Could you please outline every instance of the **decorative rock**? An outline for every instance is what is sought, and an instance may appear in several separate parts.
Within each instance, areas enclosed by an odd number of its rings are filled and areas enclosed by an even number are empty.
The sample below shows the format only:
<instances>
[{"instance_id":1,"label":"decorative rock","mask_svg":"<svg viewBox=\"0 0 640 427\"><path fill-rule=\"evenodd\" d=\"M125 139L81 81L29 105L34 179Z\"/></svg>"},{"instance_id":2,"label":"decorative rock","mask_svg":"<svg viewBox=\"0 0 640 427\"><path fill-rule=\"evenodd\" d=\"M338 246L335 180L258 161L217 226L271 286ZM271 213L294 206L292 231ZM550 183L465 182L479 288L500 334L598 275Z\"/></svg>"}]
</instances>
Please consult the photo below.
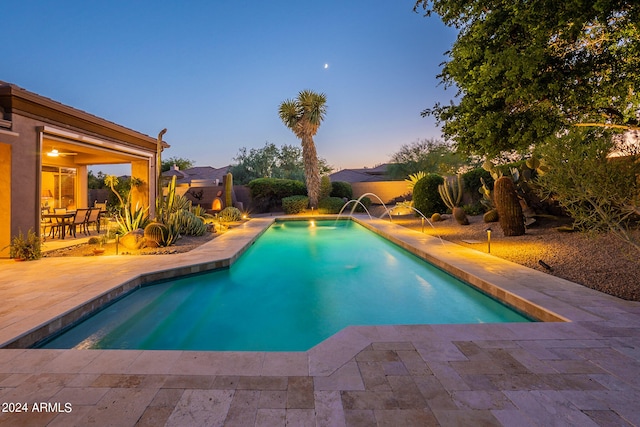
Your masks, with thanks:
<instances>
[{"instance_id":1,"label":"decorative rock","mask_svg":"<svg viewBox=\"0 0 640 427\"><path fill-rule=\"evenodd\" d=\"M119 239L119 243L123 246L128 249L134 250L139 249L143 246L145 241L144 236L144 229L137 229L130 232L124 235Z\"/></svg>"}]
</instances>

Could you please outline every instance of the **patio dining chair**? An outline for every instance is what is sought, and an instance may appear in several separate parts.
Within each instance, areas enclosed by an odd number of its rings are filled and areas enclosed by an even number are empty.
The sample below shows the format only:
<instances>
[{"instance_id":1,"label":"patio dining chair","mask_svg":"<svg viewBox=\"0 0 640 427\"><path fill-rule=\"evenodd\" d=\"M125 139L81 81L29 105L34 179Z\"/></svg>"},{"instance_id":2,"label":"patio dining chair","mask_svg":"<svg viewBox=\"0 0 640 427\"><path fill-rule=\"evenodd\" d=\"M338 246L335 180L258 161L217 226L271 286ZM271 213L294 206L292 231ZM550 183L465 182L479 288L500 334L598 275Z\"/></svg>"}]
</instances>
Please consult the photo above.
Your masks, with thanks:
<instances>
[{"instance_id":1,"label":"patio dining chair","mask_svg":"<svg viewBox=\"0 0 640 427\"><path fill-rule=\"evenodd\" d=\"M107 211L107 202L105 201L104 203L100 203L96 201L94 203L94 208L97 208L102 211L105 212Z\"/></svg>"},{"instance_id":2,"label":"patio dining chair","mask_svg":"<svg viewBox=\"0 0 640 427\"><path fill-rule=\"evenodd\" d=\"M68 225L64 219L56 218L51 222L49 237L55 238L56 234L62 237L62 229ZM54 208L54 214L65 214L68 210L65 208Z\"/></svg>"},{"instance_id":3,"label":"patio dining chair","mask_svg":"<svg viewBox=\"0 0 640 427\"><path fill-rule=\"evenodd\" d=\"M47 233L47 231L51 232L51 228L52 222L51 218L44 218L43 215L47 214L50 212L49 207L42 207L41 210L41 217L40 222L41 232L41 236L45 236Z\"/></svg>"},{"instance_id":4,"label":"patio dining chair","mask_svg":"<svg viewBox=\"0 0 640 427\"><path fill-rule=\"evenodd\" d=\"M86 223L86 229L88 234L90 232L88 231L89 225L93 224L95 229L99 235L100 231L100 219L101 209L99 208L91 208L87 216Z\"/></svg>"},{"instance_id":5,"label":"patio dining chair","mask_svg":"<svg viewBox=\"0 0 640 427\"><path fill-rule=\"evenodd\" d=\"M76 233L78 226L81 232L88 235L87 221L90 210L82 208L76 210L75 215L72 221L68 224L69 228L69 232L76 238Z\"/></svg>"}]
</instances>

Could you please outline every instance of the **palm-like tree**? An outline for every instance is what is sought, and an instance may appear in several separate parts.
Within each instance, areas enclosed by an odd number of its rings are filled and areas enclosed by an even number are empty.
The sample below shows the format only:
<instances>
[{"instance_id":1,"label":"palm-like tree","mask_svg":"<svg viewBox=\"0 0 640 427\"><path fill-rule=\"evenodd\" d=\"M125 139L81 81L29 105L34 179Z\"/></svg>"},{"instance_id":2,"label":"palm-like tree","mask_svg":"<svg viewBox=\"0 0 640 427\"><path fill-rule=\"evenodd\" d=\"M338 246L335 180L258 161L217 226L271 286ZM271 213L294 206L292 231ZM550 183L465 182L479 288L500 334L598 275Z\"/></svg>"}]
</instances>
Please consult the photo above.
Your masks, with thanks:
<instances>
[{"instance_id":1,"label":"palm-like tree","mask_svg":"<svg viewBox=\"0 0 640 427\"><path fill-rule=\"evenodd\" d=\"M320 176L316 149L313 138L325 116L326 112L326 95L323 93L317 93L310 90L302 90L295 99L288 99L281 103L279 110L279 116L283 122L301 141L303 151L303 155L305 176L310 205L313 209L317 207L320 190Z\"/></svg>"}]
</instances>

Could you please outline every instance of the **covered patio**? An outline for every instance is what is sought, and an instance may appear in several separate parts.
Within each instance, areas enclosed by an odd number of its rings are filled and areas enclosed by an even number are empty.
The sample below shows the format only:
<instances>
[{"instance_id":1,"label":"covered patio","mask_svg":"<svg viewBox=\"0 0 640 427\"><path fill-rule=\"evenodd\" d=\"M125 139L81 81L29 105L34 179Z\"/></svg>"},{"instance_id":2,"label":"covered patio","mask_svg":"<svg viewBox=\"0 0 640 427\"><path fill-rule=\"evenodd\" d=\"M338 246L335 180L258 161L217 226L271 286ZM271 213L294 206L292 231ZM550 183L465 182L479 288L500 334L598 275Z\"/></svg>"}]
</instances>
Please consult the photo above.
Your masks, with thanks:
<instances>
[{"instance_id":1,"label":"covered patio","mask_svg":"<svg viewBox=\"0 0 640 427\"><path fill-rule=\"evenodd\" d=\"M132 190L132 202L150 207L150 214L154 214L159 152L169 146L159 138L154 138L23 89L15 85L0 81L0 163L4 168L3 179L0 183L0 204L4 207L0 212L0 257L7 257L11 238L21 232L26 233L28 229L40 230L42 208L71 210L90 207L94 204L88 197L87 176L90 165L129 164L131 177L140 179L144 184Z\"/></svg>"}]
</instances>

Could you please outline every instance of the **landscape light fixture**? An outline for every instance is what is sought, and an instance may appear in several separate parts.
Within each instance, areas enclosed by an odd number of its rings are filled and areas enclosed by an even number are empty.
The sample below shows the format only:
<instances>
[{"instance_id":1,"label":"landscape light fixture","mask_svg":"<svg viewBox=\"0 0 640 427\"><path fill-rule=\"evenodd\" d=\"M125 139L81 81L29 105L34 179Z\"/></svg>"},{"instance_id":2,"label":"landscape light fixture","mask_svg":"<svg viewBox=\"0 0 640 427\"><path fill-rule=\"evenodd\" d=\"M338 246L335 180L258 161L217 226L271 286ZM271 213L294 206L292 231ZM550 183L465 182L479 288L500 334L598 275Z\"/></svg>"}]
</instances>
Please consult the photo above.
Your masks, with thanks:
<instances>
[{"instance_id":1,"label":"landscape light fixture","mask_svg":"<svg viewBox=\"0 0 640 427\"><path fill-rule=\"evenodd\" d=\"M490 227L486 229L487 235L488 253L490 253L491 237L491 233L492 229Z\"/></svg>"}]
</instances>

